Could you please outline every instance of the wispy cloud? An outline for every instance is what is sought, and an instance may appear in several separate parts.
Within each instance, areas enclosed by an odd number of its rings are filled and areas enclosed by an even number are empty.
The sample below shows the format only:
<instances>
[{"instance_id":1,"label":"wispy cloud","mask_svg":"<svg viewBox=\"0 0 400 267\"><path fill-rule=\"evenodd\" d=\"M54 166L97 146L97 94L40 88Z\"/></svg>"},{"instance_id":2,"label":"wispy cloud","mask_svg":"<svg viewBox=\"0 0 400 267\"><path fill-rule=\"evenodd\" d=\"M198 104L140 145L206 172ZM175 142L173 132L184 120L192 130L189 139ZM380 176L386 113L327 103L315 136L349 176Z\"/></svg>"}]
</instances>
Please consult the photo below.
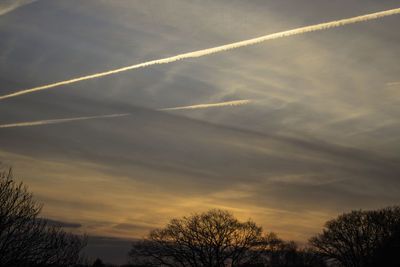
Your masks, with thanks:
<instances>
[{"instance_id":1,"label":"wispy cloud","mask_svg":"<svg viewBox=\"0 0 400 267\"><path fill-rule=\"evenodd\" d=\"M4 0L0 1L0 16L12 11L20 7L33 2L38 1L36 0Z\"/></svg>"},{"instance_id":2,"label":"wispy cloud","mask_svg":"<svg viewBox=\"0 0 400 267\"><path fill-rule=\"evenodd\" d=\"M48 89L59 86L110 75L134 69L146 67L153 65L170 63L188 58L195 58L207 55L255 44L270 40L316 31L323 30L331 28L364 21L371 20L393 15L400 13L400 8L394 9L358 16L309 26L308 26L285 31L266 35L259 37L224 45L192 52L181 54L174 56L145 62L120 68L94 74L71 79L42 86L40 86L15 92L7 95L0 96L0 100L25 94Z\"/></svg>"},{"instance_id":3,"label":"wispy cloud","mask_svg":"<svg viewBox=\"0 0 400 267\"><path fill-rule=\"evenodd\" d=\"M186 106L176 107L168 108L158 109L159 111L178 110L193 109L197 109L214 107L233 106L241 105L250 103L252 101L248 100L236 100L234 101L222 102L211 104L202 104Z\"/></svg>"},{"instance_id":4,"label":"wispy cloud","mask_svg":"<svg viewBox=\"0 0 400 267\"><path fill-rule=\"evenodd\" d=\"M0 128L22 127L43 125L52 124L62 123L75 121L86 120L94 119L107 118L121 117L130 115L129 113L125 113L123 114L112 114L108 115L92 116L79 117L69 118L60 119L44 120L39 121L25 122L8 124L4 124L0 125Z\"/></svg>"}]
</instances>

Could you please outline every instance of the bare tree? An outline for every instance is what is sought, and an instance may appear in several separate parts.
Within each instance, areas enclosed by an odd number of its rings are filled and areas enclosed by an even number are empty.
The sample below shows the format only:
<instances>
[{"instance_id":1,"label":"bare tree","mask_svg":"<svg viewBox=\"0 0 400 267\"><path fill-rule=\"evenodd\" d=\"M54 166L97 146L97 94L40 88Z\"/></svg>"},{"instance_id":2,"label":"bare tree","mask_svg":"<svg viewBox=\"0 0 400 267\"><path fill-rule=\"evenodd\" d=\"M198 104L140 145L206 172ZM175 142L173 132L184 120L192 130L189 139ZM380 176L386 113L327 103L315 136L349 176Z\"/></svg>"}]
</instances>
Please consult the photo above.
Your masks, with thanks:
<instances>
[{"instance_id":1,"label":"bare tree","mask_svg":"<svg viewBox=\"0 0 400 267\"><path fill-rule=\"evenodd\" d=\"M310 248L299 248L294 241L285 241L279 238L275 233L272 232L264 236L266 246L263 255L263 266L279 267L325 267L326 265L323 259L314 251Z\"/></svg>"},{"instance_id":2,"label":"bare tree","mask_svg":"<svg viewBox=\"0 0 400 267\"><path fill-rule=\"evenodd\" d=\"M33 199L33 196L22 183L13 181L11 169L9 172L0 172L0 266L66 266L74 264L79 260L79 253L86 244L86 237L80 236L65 232L60 226L49 225L47 220L38 218L42 206Z\"/></svg>"},{"instance_id":3,"label":"bare tree","mask_svg":"<svg viewBox=\"0 0 400 267\"><path fill-rule=\"evenodd\" d=\"M310 243L321 253L327 258L333 259L344 266L354 267L375 266L400 266L400 259L397 254L400 250L400 207L389 207L383 209L368 211L354 211L341 215L337 218L326 223L325 228L322 233L310 239Z\"/></svg>"},{"instance_id":4,"label":"bare tree","mask_svg":"<svg viewBox=\"0 0 400 267\"><path fill-rule=\"evenodd\" d=\"M144 264L156 266L211 266L215 267L226 266L238 266L255 262L263 251L265 247L265 240L262 235L262 228L258 226L252 221L240 222L228 211L218 210L211 210L207 212L177 219L171 220L169 224L164 228L151 231L147 239L135 242L130 253L130 257L133 262L137 264Z\"/></svg>"}]
</instances>

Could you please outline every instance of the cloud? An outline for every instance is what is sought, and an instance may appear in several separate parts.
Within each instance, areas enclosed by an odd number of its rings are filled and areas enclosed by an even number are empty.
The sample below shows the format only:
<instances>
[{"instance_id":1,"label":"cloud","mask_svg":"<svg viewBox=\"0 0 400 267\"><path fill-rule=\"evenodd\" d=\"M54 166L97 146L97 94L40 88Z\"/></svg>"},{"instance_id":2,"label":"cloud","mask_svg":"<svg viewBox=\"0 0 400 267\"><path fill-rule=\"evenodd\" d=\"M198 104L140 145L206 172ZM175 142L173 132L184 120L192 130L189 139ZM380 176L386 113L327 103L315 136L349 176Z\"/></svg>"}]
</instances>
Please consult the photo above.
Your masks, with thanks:
<instances>
[{"instance_id":1,"label":"cloud","mask_svg":"<svg viewBox=\"0 0 400 267\"><path fill-rule=\"evenodd\" d=\"M252 45L270 40L316 31L328 29L354 23L371 20L393 15L400 13L400 8L394 9L363 15L351 18L328 22L310 26L303 27L266 35L259 37L224 45L192 52L181 54L174 56L145 62L116 69L80 77L33 88L19 91L5 95L0 96L0 100L21 95L43 90L45 90L59 86L97 78L123 72L130 70L147 67L153 65L170 63L188 58L195 58L247 46Z\"/></svg>"},{"instance_id":2,"label":"cloud","mask_svg":"<svg viewBox=\"0 0 400 267\"><path fill-rule=\"evenodd\" d=\"M74 223L61 221L49 219L45 219L48 225L53 226L58 226L66 228L78 228L82 227L82 225L78 223Z\"/></svg>"},{"instance_id":3,"label":"cloud","mask_svg":"<svg viewBox=\"0 0 400 267\"><path fill-rule=\"evenodd\" d=\"M127 230L134 231L138 230L142 231L145 230L149 230L152 228L148 226L138 225L139 224L124 223L119 223L113 226L112 227L116 229Z\"/></svg>"}]
</instances>

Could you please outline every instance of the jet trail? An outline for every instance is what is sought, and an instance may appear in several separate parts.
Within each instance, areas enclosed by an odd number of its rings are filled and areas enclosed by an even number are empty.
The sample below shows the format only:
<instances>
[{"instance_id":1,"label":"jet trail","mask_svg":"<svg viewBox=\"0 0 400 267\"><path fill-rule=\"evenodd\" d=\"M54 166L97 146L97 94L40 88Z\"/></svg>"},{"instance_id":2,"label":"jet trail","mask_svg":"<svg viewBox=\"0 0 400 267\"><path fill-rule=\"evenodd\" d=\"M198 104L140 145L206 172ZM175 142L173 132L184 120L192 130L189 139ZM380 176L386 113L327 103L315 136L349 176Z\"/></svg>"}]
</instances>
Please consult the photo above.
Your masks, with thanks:
<instances>
[{"instance_id":1,"label":"jet trail","mask_svg":"<svg viewBox=\"0 0 400 267\"><path fill-rule=\"evenodd\" d=\"M176 107L159 109L157 110L162 111L176 110L195 109L206 108L213 107L232 106L234 106L246 104L250 102L250 100L234 100L236 101L223 102L211 104L201 104L188 106Z\"/></svg>"},{"instance_id":2,"label":"jet trail","mask_svg":"<svg viewBox=\"0 0 400 267\"><path fill-rule=\"evenodd\" d=\"M79 117L71 118L59 119L45 120L28 122L14 123L10 124L6 124L0 125L0 128L22 127L33 126L62 123L74 121L86 120L104 118L108 118L121 117L130 115L129 113L125 113L123 114L113 114L107 115L93 116Z\"/></svg>"},{"instance_id":3,"label":"jet trail","mask_svg":"<svg viewBox=\"0 0 400 267\"><path fill-rule=\"evenodd\" d=\"M207 55L242 47L255 44L269 40L281 38L305 33L315 31L322 30L354 23L359 22L376 19L387 16L398 14L400 13L400 8L388 10L364 15L335 21L313 25L280 32L242 41L220 46L182 54L166 58L154 60L125 67L108 71L85 76L41 86L19 91L6 95L0 96L0 100L3 99L12 97L37 91L44 90L59 86L78 82L80 81L92 79L110 75L134 69L141 68L157 64L164 64L173 62L188 58L195 58Z\"/></svg>"},{"instance_id":4,"label":"jet trail","mask_svg":"<svg viewBox=\"0 0 400 267\"><path fill-rule=\"evenodd\" d=\"M33 126L62 123L74 121L86 120L104 118L110 118L128 116L133 114L127 113L123 113L121 114L114 114L94 116L78 117L72 118L56 119L36 121L16 123L6 124L0 124L0 128L24 127ZM186 106L167 108L157 109L159 111L175 110L194 109L214 107L230 106L234 106L246 104L250 102L250 100L234 100L236 101L223 102L211 104L200 104L196 105Z\"/></svg>"},{"instance_id":5,"label":"jet trail","mask_svg":"<svg viewBox=\"0 0 400 267\"><path fill-rule=\"evenodd\" d=\"M0 2L0 16L8 13L20 7L34 2L38 0L2 0L2 2Z\"/></svg>"},{"instance_id":6,"label":"jet trail","mask_svg":"<svg viewBox=\"0 0 400 267\"><path fill-rule=\"evenodd\" d=\"M229 44L206 49L195 51L161 59L154 60L125 67L104 72L94 74L71 79L46 85L23 90L6 95L0 96L0 100L3 99L12 97L37 91L44 90L63 85L74 83L85 80L93 79L118 73L134 69L141 68L157 64L164 64L173 62L188 58L195 58L207 55L242 47L255 44L269 40L281 38L305 33L315 31L323 30L331 28L364 21L376 19L387 16L398 14L400 13L400 8L368 14L340 20L303 27L262 36L257 38L250 39Z\"/></svg>"},{"instance_id":7,"label":"jet trail","mask_svg":"<svg viewBox=\"0 0 400 267\"><path fill-rule=\"evenodd\" d=\"M400 84L400 82L389 82L385 84L390 87L395 86L399 86Z\"/></svg>"}]
</instances>

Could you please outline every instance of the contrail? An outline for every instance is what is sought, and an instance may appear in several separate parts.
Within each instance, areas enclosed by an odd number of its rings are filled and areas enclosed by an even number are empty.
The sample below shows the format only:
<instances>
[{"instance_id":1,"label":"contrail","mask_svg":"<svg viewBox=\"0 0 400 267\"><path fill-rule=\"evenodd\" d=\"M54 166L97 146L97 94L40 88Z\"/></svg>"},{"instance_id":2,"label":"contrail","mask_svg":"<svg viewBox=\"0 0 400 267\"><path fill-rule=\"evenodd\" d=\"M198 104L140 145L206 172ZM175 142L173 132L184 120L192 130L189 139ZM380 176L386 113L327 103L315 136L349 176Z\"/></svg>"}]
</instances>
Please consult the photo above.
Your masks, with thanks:
<instances>
[{"instance_id":1,"label":"contrail","mask_svg":"<svg viewBox=\"0 0 400 267\"><path fill-rule=\"evenodd\" d=\"M390 87L395 86L399 86L400 84L400 82L389 82L385 84Z\"/></svg>"},{"instance_id":2,"label":"contrail","mask_svg":"<svg viewBox=\"0 0 400 267\"><path fill-rule=\"evenodd\" d=\"M196 51L182 54L166 58L149 61L104 72L94 74L71 79L46 85L23 90L6 95L0 96L0 100L3 99L12 97L37 91L44 90L63 85L74 83L85 80L93 79L118 73L134 69L141 68L157 64L164 64L173 62L188 58L195 58L207 55L242 47L255 44L269 40L276 39L309 32L322 30L354 23L375 19L400 13L400 8L388 10L364 15L340 20L303 27L262 36L257 38L250 39L229 44L206 49Z\"/></svg>"},{"instance_id":3,"label":"contrail","mask_svg":"<svg viewBox=\"0 0 400 267\"><path fill-rule=\"evenodd\" d=\"M160 111L177 110L194 109L206 108L213 107L232 106L234 106L246 104L250 102L250 100L234 100L236 101L223 102L211 104L201 104L188 106L176 107L169 108L157 109Z\"/></svg>"},{"instance_id":4,"label":"contrail","mask_svg":"<svg viewBox=\"0 0 400 267\"><path fill-rule=\"evenodd\" d=\"M23 127L43 125L51 124L55 124L68 122L75 121L95 119L104 118L110 118L128 116L133 114L127 113L123 113L121 114L114 114L94 116L78 117L71 118L57 119L46 120L26 122L7 124L0 124L0 128ZM234 106L246 104L250 102L250 100L234 100L236 101L223 102L211 104L200 104L196 105L186 106L167 108L157 109L159 111L175 110L194 109L207 108L211 107Z\"/></svg>"},{"instance_id":5,"label":"contrail","mask_svg":"<svg viewBox=\"0 0 400 267\"><path fill-rule=\"evenodd\" d=\"M108 115L92 116L81 117L69 118L60 119L44 120L39 121L25 122L8 124L4 124L0 125L0 129L1 128L22 127L33 126L62 123L74 121L86 120L104 118L108 118L121 117L130 115L129 113L126 113L122 114L112 114Z\"/></svg>"},{"instance_id":6,"label":"contrail","mask_svg":"<svg viewBox=\"0 0 400 267\"><path fill-rule=\"evenodd\" d=\"M0 2L0 16L8 13L20 7L34 2L38 0L2 0L2 2Z\"/></svg>"},{"instance_id":7,"label":"contrail","mask_svg":"<svg viewBox=\"0 0 400 267\"><path fill-rule=\"evenodd\" d=\"M216 53L263 42L269 40L315 31L322 30L354 23L375 19L400 13L400 8L393 9L345 19L324 23L299 28L280 32L263 36L256 38L215 47L196 51L182 54L166 58L154 60L113 70L80 77L68 80L50 84L20 91L6 95L0 96L0 100L3 99L12 97L37 91L49 89L58 86L74 83L85 80L87 80L110 75L134 69L141 68L157 64L164 64L173 62L188 58L194 58Z\"/></svg>"}]
</instances>

